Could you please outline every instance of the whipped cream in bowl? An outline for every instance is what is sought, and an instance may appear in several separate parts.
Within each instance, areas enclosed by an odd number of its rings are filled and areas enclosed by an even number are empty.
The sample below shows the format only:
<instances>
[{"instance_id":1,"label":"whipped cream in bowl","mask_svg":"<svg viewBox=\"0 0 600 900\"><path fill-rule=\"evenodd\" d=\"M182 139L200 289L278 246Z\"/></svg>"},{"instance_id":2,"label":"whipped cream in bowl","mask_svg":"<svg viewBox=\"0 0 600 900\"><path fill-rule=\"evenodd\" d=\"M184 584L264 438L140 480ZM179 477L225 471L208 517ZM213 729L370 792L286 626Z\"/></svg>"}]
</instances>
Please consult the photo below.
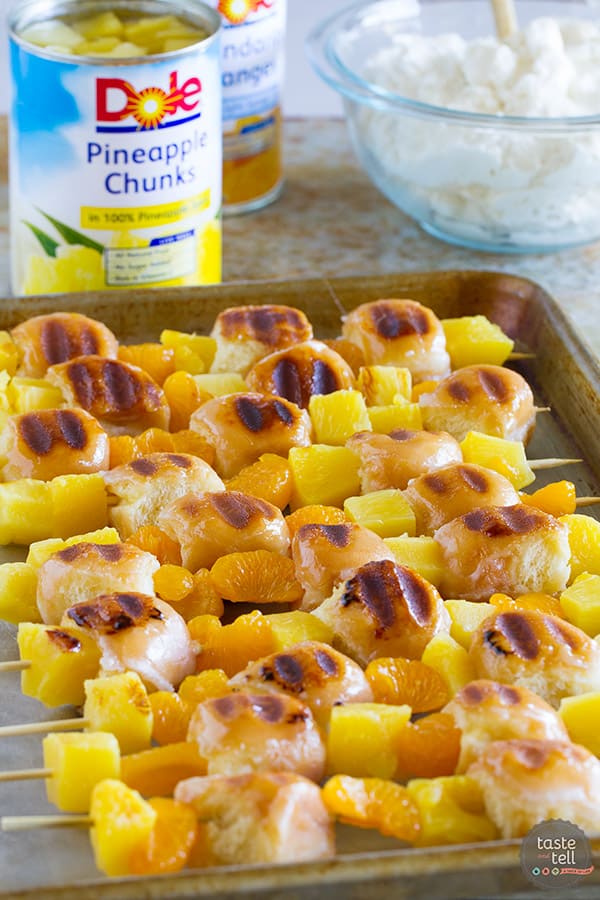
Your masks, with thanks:
<instances>
[{"instance_id":1,"label":"whipped cream in bowl","mask_svg":"<svg viewBox=\"0 0 600 900\"><path fill-rule=\"evenodd\" d=\"M600 13L582 2L544 2L524 0L517 5L521 29L503 44L495 38L493 20L487 0L380 0L343 11L314 31L307 42L311 60L322 77L343 95L350 133L359 158L376 186L394 203L430 233L449 241L484 250L514 252L538 252L555 250L600 239ZM456 30L457 22L463 23L460 35Z\"/></svg>"}]
</instances>

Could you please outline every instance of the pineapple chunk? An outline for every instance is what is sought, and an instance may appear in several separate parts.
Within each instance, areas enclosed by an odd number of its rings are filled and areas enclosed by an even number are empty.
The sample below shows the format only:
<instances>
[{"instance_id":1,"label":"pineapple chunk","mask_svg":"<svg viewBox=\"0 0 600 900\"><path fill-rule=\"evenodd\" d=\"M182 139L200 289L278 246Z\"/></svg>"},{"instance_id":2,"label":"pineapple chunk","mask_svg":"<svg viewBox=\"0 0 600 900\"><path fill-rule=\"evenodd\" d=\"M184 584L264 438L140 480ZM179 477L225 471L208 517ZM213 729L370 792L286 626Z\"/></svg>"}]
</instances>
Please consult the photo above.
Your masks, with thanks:
<instances>
[{"instance_id":1,"label":"pineapple chunk","mask_svg":"<svg viewBox=\"0 0 600 900\"><path fill-rule=\"evenodd\" d=\"M19 360L19 355L18 350L10 335L7 331L0 331L0 371L3 371L12 377L15 373Z\"/></svg>"},{"instance_id":2,"label":"pineapple chunk","mask_svg":"<svg viewBox=\"0 0 600 900\"><path fill-rule=\"evenodd\" d=\"M0 545L19 544L25 545L48 537L52 532L52 497L48 482L31 479L18 479L20 480L0 484Z\"/></svg>"},{"instance_id":3,"label":"pineapple chunk","mask_svg":"<svg viewBox=\"0 0 600 900\"><path fill-rule=\"evenodd\" d=\"M87 17L76 22L73 28L89 41L110 36L120 37L123 32L123 24L113 11L107 11L93 16Z\"/></svg>"},{"instance_id":4,"label":"pineapple chunk","mask_svg":"<svg viewBox=\"0 0 600 900\"><path fill-rule=\"evenodd\" d=\"M25 622L39 623L41 619L36 600L37 584L37 572L32 566L25 562L15 562L0 565L0 618L14 624Z\"/></svg>"},{"instance_id":5,"label":"pineapple chunk","mask_svg":"<svg viewBox=\"0 0 600 900\"><path fill-rule=\"evenodd\" d=\"M442 555L440 547L432 537L424 536L413 537L406 535L384 538L385 542L394 555L396 562L416 571L432 584L437 586L441 583L444 572Z\"/></svg>"},{"instance_id":6,"label":"pineapple chunk","mask_svg":"<svg viewBox=\"0 0 600 900\"><path fill-rule=\"evenodd\" d=\"M108 876L121 876L131 874L130 859L135 852L149 841L157 819L157 813L150 804L143 800L142 796L119 781L112 779L105 779L96 785L92 793L90 808L90 815L94 823L90 831L90 836L97 867Z\"/></svg>"},{"instance_id":7,"label":"pineapple chunk","mask_svg":"<svg viewBox=\"0 0 600 900\"><path fill-rule=\"evenodd\" d=\"M217 344L215 338L166 329L160 334L160 342L165 346L174 350L174 361L176 370L181 369L195 375L209 372L215 356ZM247 390L246 386L240 390Z\"/></svg>"},{"instance_id":8,"label":"pineapple chunk","mask_svg":"<svg viewBox=\"0 0 600 900\"><path fill-rule=\"evenodd\" d=\"M419 809L421 828L416 844L420 846L432 846L446 844L457 844L493 840L498 836L496 827L486 815L481 789L475 780L466 775L454 775L428 779L419 778L408 781L407 790Z\"/></svg>"},{"instance_id":9,"label":"pineapple chunk","mask_svg":"<svg viewBox=\"0 0 600 900\"><path fill-rule=\"evenodd\" d=\"M392 431L398 429L423 430L422 416L420 408L417 403L406 402L402 397L403 402L398 402L399 395L395 395L394 403L384 406L370 406L367 410L372 430L377 433L388 434Z\"/></svg>"},{"instance_id":10,"label":"pineapple chunk","mask_svg":"<svg viewBox=\"0 0 600 900\"><path fill-rule=\"evenodd\" d=\"M558 712L566 727L570 737L573 742L584 746L595 755L600 757L600 730L598 726L600 719L600 692L590 692L562 699Z\"/></svg>"},{"instance_id":11,"label":"pineapple chunk","mask_svg":"<svg viewBox=\"0 0 600 900\"><path fill-rule=\"evenodd\" d=\"M569 621L592 637L600 634L600 574L581 573L560 596L560 603L566 616Z\"/></svg>"},{"instance_id":12,"label":"pineapple chunk","mask_svg":"<svg viewBox=\"0 0 600 900\"><path fill-rule=\"evenodd\" d=\"M69 627L59 628L33 623L20 623L17 635L20 658L31 665L21 673L21 688L23 693L39 700L47 706L75 705L80 707L84 701L84 680L96 676L100 662L100 651L95 641L79 629Z\"/></svg>"},{"instance_id":13,"label":"pineapple chunk","mask_svg":"<svg viewBox=\"0 0 600 900\"><path fill-rule=\"evenodd\" d=\"M7 388L7 394L12 410L16 413L24 413L44 409L51 409L61 407L65 401L60 389L50 384L46 380L23 377L13 377Z\"/></svg>"},{"instance_id":14,"label":"pineapple chunk","mask_svg":"<svg viewBox=\"0 0 600 900\"><path fill-rule=\"evenodd\" d=\"M308 410L312 423L316 442L336 446L343 446L352 435L359 431L372 430L363 395L357 390L339 390L326 394L314 395L310 398Z\"/></svg>"},{"instance_id":15,"label":"pineapple chunk","mask_svg":"<svg viewBox=\"0 0 600 900\"><path fill-rule=\"evenodd\" d=\"M198 388L215 396L221 396L233 393L248 392L248 387L242 376L237 373L229 373L213 374L209 373L207 374L199 374L193 376Z\"/></svg>"},{"instance_id":16,"label":"pineapple chunk","mask_svg":"<svg viewBox=\"0 0 600 900\"><path fill-rule=\"evenodd\" d=\"M322 444L314 444L308 447L294 447L290 449L288 459L292 474L294 486L290 504L292 512L302 506L317 504L342 507L344 500L360 493L359 459L353 451L345 447L334 447Z\"/></svg>"},{"instance_id":17,"label":"pineapple chunk","mask_svg":"<svg viewBox=\"0 0 600 900\"><path fill-rule=\"evenodd\" d=\"M107 731L116 737L123 754L134 753L147 749L150 745L153 725L153 714L146 690L138 674L132 671L85 680L84 684L85 700L83 715L87 723L86 730L94 732L99 731Z\"/></svg>"},{"instance_id":18,"label":"pineapple chunk","mask_svg":"<svg viewBox=\"0 0 600 900\"><path fill-rule=\"evenodd\" d=\"M120 44L119 37L109 36L89 40L87 40L77 46L74 51L78 55L96 55L101 56L105 55L113 50Z\"/></svg>"},{"instance_id":19,"label":"pineapple chunk","mask_svg":"<svg viewBox=\"0 0 600 900\"><path fill-rule=\"evenodd\" d=\"M368 528L383 538L406 534L414 536L416 532L416 520L413 510L401 491L397 489L384 489L359 496L347 498L344 502L344 510L349 520Z\"/></svg>"},{"instance_id":20,"label":"pineapple chunk","mask_svg":"<svg viewBox=\"0 0 600 900\"><path fill-rule=\"evenodd\" d=\"M83 813L88 811L93 789L102 780L108 778L118 779L120 775L120 759L119 744L113 734L98 732L93 734L75 733L49 733L43 740L44 767L53 773L46 780L46 788L48 800L64 812Z\"/></svg>"},{"instance_id":21,"label":"pineapple chunk","mask_svg":"<svg viewBox=\"0 0 600 900\"><path fill-rule=\"evenodd\" d=\"M58 47L68 50L72 50L82 39L81 35L73 28L58 19L49 19L49 20L38 22L34 22L22 31L19 36L23 40L42 47Z\"/></svg>"},{"instance_id":22,"label":"pineapple chunk","mask_svg":"<svg viewBox=\"0 0 600 900\"><path fill-rule=\"evenodd\" d=\"M57 538L50 538L32 543L29 549L26 562L37 570L51 555L77 543L85 542L103 544L120 543L120 536L117 530L111 527L105 527L98 530L71 536L64 540Z\"/></svg>"},{"instance_id":23,"label":"pineapple chunk","mask_svg":"<svg viewBox=\"0 0 600 900\"><path fill-rule=\"evenodd\" d=\"M476 677L472 661L466 649L457 642L450 634L440 633L432 638L427 645L422 656L422 662L435 669L444 678L451 696L455 694Z\"/></svg>"},{"instance_id":24,"label":"pineapple chunk","mask_svg":"<svg viewBox=\"0 0 600 900\"><path fill-rule=\"evenodd\" d=\"M455 318L442 319L441 323L446 337L446 348L450 356L452 369L479 364L503 365L513 349L514 343L498 326L482 315Z\"/></svg>"},{"instance_id":25,"label":"pineapple chunk","mask_svg":"<svg viewBox=\"0 0 600 900\"><path fill-rule=\"evenodd\" d=\"M397 743L399 734L405 727L411 716L411 708L406 705L393 706L385 704L371 703L353 703L332 708L327 739L327 774L343 774L359 777L379 777L385 779L393 778L398 764Z\"/></svg>"},{"instance_id":26,"label":"pineapple chunk","mask_svg":"<svg viewBox=\"0 0 600 900\"><path fill-rule=\"evenodd\" d=\"M504 476L512 483L516 490L520 490L535 481L535 474L529 466L527 461L523 444L517 441L511 441L470 430L460 444L462 450L464 462L477 464L493 470Z\"/></svg>"},{"instance_id":27,"label":"pineapple chunk","mask_svg":"<svg viewBox=\"0 0 600 900\"><path fill-rule=\"evenodd\" d=\"M497 609L488 603L449 599L445 602L445 606L449 613L452 621L450 632L451 636L462 646L468 650L470 646L473 634L484 620L495 613Z\"/></svg>"},{"instance_id":28,"label":"pineapple chunk","mask_svg":"<svg viewBox=\"0 0 600 900\"><path fill-rule=\"evenodd\" d=\"M600 522L587 515L577 514L568 514L558 519L567 525L569 532L569 541L571 553L571 581L584 573L600 575Z\"/></svg>"},{"instance_id":29,"label":"pineapple chunk","mask_svg":"<svg viewBox=\"0 0 600 900\"><path fill-rule=\"evenodd\" d=\"M101 529L107 525L108 515L107 498L103 476L99 473L91 474L71 474L56 477L49 482L53 506L53 521L52 534L65 539L85 529L92 530Z\"/></svg>"},{"instance_id":30,"label":"pineapple chunk","mask_svg":"<svg viewBox=\"0 0 600 900\"><path fill-rule=\"evenodd\" d=\"M360 367L357 380L357 388L363 394L367 406L386 406L392 404L395 396L400 395L410 402L412 389L412 377L409 369L395 366L372 365Z\"/></svg>"},{"instance_id":31,"label":"pineapple chunk","mask_svg":"<svg viewBox=\"0 0 600 900\"><path fill-rule=\"evenodd\" d=\"M292 610L294 611L264 615L264 619L269 623L274 641L274 652L279 652L288 649L298 643L305 641L317 641L330 644L333 638L333 633L330 627L309 613L301 610Z\"/></svg>"}]
</instances>

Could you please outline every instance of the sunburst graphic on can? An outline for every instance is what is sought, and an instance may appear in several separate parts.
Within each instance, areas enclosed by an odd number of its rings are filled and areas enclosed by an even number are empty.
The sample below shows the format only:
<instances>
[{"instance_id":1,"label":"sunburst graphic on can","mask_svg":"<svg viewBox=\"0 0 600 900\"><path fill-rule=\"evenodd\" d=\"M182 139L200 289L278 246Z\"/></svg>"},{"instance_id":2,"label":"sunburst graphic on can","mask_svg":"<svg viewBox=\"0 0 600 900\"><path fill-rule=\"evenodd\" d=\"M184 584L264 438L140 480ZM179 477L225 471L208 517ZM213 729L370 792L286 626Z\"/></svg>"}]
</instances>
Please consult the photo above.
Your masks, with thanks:
<instances>
[{"instance_id":1,"label":"sunburst graphic on can","mask_svg":"<svg viewBox=\"0 0 600 900\"><path fill-rule=\"evenodd\" d=\"M250 14L255 12L262 7L269 9L273 3L268 0L219 0L217 9L221 15L234 25L238 25L244 23Z\"/></svg>"},{"instance_id":2,"label":"sunburst graphic on can","mask_svg":"<svg viewBox=\"0 0 600 900\"><path fill-rule=\"evenodd\" d=\"M173 104L174 96L157 87L148 87L130 97L126 111L145 129L157 128L167 114L173 111Z\"/></svg>"}]
</instances>

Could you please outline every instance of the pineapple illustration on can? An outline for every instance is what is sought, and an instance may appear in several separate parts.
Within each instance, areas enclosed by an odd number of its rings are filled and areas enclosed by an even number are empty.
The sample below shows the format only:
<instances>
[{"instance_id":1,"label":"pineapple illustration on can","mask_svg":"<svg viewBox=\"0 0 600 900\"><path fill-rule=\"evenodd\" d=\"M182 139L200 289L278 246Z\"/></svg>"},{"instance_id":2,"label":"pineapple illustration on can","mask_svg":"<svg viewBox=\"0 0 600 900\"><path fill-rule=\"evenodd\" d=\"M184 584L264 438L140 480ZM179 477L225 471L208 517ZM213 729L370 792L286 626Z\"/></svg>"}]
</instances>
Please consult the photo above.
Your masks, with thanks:
<instances>
[{"instance_id":1,"label":"pineapple illustration on can","mask_svg":"<svg viewBox=\"0 0 600 900\"><path fill-rule=\"evenodd\" d=\"M10 120L10 151L11 263L13 291L20 295L88 290L195 285L221 281L222 142L221 133L220 20L212 8L196 0L61 0L57 15L48 0L25 0L16 7L9 26L13 95Z\"/></svg>"}]
</instances>

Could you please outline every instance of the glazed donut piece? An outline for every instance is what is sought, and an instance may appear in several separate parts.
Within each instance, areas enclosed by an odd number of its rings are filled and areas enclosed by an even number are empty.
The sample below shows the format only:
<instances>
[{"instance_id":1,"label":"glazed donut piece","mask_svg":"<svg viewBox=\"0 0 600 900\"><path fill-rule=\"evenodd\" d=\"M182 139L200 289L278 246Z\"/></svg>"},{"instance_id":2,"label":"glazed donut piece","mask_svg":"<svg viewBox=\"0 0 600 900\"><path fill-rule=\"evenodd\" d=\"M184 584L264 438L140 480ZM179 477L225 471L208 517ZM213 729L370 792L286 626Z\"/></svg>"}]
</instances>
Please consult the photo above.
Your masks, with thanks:
<instances>
[{"instance_id":1,"label":"glazed donut piece","mask_svg":"<svg viewBox=\"0 0 600 900\"><path fill-rule=\"evenodd\" d=\"M525 739L569 741L569 735L562 721L554 709L540 697L525 687L482 679L468 683L445 707L443 712L451 714L461 732L461 750L456 772L464 773L470 764L479 758L489 743L500 740Z\"/></svg>"},{"instance_id":2,"label":"glazed donut piece","mask_svg":"<svg viewBox=\"0 0 600 900\"><path fill-rule=\"evenodd\" d=\"M343 336L359 346L363 351L367 365L386 364L405 367L410 370L415 381L436 380L445 377L450 371L450 359L446 349L446 340L440 321L430 309L411 299L382 299L360 305L345 317L342 328Z\"/></svg>"},{"instance_id":3,"label":"glazed donut piece","mask_svg":"<svg viewBox=\"0 0 600 900\"><path fill-rule=\"evenodd\" d=\"M52 366L47 370L47 380L61 390L69 405L81 407L96 417L106 430L112 434L126 433L135 434L152 427L167 429L169 425L170 409L164 393L158 384L141 368L115 359L110 359L95 355L74 358L67 362Z\"/></svg>"},{"instance_id":4,"label":"glazed donut piece","mask_svg":"<svg viewBox=\"0 0 600 900\"><path fill-rule=\"evenodd\" d=\"M514 505L520 502L519 494L508 479L492 470L473 464L460 463L450 465L429 473L418 476L410 481L404 493L415 514L417 534L431 535L444 524L458 517L481 507Z\"/></svg>"},{"instance_id":5,"label":"glazed donut piece","mask_svg":"<svg viewBox=\"0 0 600 900\"><path fill-rule=\"evenodd\" d=\"M292 771L319 783L325 772L325 746L320 732L308 707L298 699L283 693L255 693L244 690L200 703L191 716L187 739L196 742L201 756L207 760L208 774L233 775L259 771Z\"/></svg>"},{"instance_id":6,"label":"glazed donut piece","mask_svg":"<svg viewBox=\"0 0 600 900\"><path fill-rule=\"evenodd\" d=\"M18 374L35 378L42 378L49 367L80 356L93 355L116 359L118 351L118 342L115 336L103 323L78 313L56 313L37 316L29 319L12 329L11 336L19 351L20 359Z\"/></svg>"},{"instance_id":7,"label":"glazed donut piece","mask_svg":"<svg viewBox=\"0 0 600 900\"><path fill-rule=\"evenodd\" d=\"M115 468L105 474L104 478L108 493L114 502L109 508L109 523L117 528L122 539L126 539L141 526L155 523L161 511L178 498L192 492L197 493L205 491L216 492L226 489L223 482L212 468L204 460L187 454L165 453L152 453Z\"/></svg>"},{"instance_id":8,"label":"glazed donut piece","mask_svg":"<svg viewBox=\"0 0 600 900\"><path fill-rule=\"evenodd\" d=\"M600 761L582 746L568 742L548 740L509 740L491 743L468 769L467 774L478 782L488 816L497 826L503 838L523 837L538 822L555 819L566 820L577 825L589 835L600 832Z\"/></svg>"},{"instance_id":9,"label":"glazed donut piece","mask_svg":"<svg viewBox=\"0 0 600 900\"><path fill-rule=\"evenodd\" d=\"M291 448L297 446L309 446L311 442L312 428L308 413L283 398L266 397L261 394L249 392L229 394L209 400L190 417L190 428L200 434L215 450L214 468L222 478L230 478L242 468L258 459L262 453L268 452L286 456Z\"/></svg>"},{"instance_id":10,"label":"glazed donut piece","mask_svg":"<svg viewBox=\"0 0 600 900\"><path fill-rule=\"evenodd\" d=\"M295 567L296 577L304 590L301 609L311 611L330 595L335 585L344 580L356 569L365 563L380 559L394 560L393 554L381 538L368 529L355 523L347 523L333 525L309 523L300 527L292 540L292 557Z\"/></svg>"},{"instance_id":11,"label":"glazed donut piece","mask_svg":"<svg viewBox=\"0 0 600 900\"><path fill-rule=\"evenodd\" d=\"M462 451L456 440L448 434L397 429L386 435L366 431L354 433L345 444L359 457L359 475L361 483L361 493L365 494L370 492L391 488L405 489L410 480L424 473L428 473L455 463L462 463Z\"/></svg>"},{"instance_id":12,"label":"glazed donut piece","mask_svg":"<svg viewBox=\"0 0 600 900\"><path fill-rule=\"evenodd\" d=\"M355 381L352 369L340 355L320 341L310 340L268 355L255 364L246 375L246 382L251 390L284 398L302 408L308 408L310 398L314 395L328 394L340 390L354 388Z\"/></svg>"},{"instance_id":13,"label":"glazed donut piece","mask_svg":"<svg viewBox=\"0 0 600 900\"><path fill-rule=\"evenodd\" d=\"M46 409L9 417L2 435L3 453L7 460L2 472L3 478L8 481L24 478L32 478L46 481L61 475L72 474L88 474L109 469L109 443L107 434L95 418L83 410L76 409Z\"/></svg>"},{"instance_id":14,"label":"glazed donut piece","mask_svg":"<svg viewBox=\"0 0 600 900\"><path fill-rule=\"evenodd\" d=\"M243 860L245 864L298 862L331 858L335 852L334 823L325 807L319 787L304 777L288 772L262 772L231 776L213 775L188 779L179 783L175 790L175 799L193 806L206 829L206 847L209 865L238 865Z\"/></svg>"},{"instance_id":15,"label":"glazed donut piece","mask_svg":"<svg viewBox=\"0 0 600 900\"><path fill-rule=\"evenodd\" d=\"M304 313L300 310L289 306L272 304L231 307L219 313L210 334L217 342L216 354L211 367L211 372L237 372L244 377L252 366L266 355L313 338L312 326Z\"/></svg>"},{"instance_id":16,"label":"glazed donut piece","mask_svg":"<svg viewBox=\"0 0 600 900\"><path fill-rule=\"evenodd\" d=\"M430 393L421 394L419 402L425 428L432 430L444 429L459 441L463 440L469 431L476 431L514 441L528 442L535 427L535 410L533 394L525 379L517 372L496 365L472 365L457 370L447 377Z\"/></svg>"},{"instance_id":17,"label":"glazed donut piece","mask_svg":"<svg viewBox=\"0 0 600 900\"><path fill-rule=\"evenodd\" d=\"M556 593L566 589L570 571L570 551L567 526L553 517L533 507L517 504L511 506L476 509L447 523L436 531L434 537L443 552L444 571L440 586L443 597L457 597L476 601L487 600L492 593L499 592L515 596L531 592Z\"/></svg>"},{"instance_id":18,"label":"glazed donut piece","mask_svg":"<svg viewBox=\"0 0 600 900\"><path fill-rule=\"evenodd\" d=\"M434 586L412 570L388 560L383 560L362 565L351 577L334 590L333 594L311 613L331 627L334 633L333 645L365 667L374 658L399 656L411 659L420 659L427 643L439 632L449 632L450 618L442 600Z\"/></svg>"},{"instance_id":19,"label":"glazed donut piece","mask_svg":"<svg viewBox=\"0 0 600 900\"><path fill-rule=\"evenodd\" d=\"M150 690L175 690L183 679L195 671L196 659L193 644L183 618L170 606L156 597L135 592L114 592L95 597L89 601L74 605L66 611L62 621L63 626L76 625L96 640L102 654L100 663L102 673L135 671Z\"/></svg>"},{"instance_id":20,"label":"glazed donut piece","mask_svg":"<svg viewBox=\"0 0 600 900\"><path fill-rule=\"evenodd\" d=\"M495 613L485 620L474 633L469 650L477 677L528 688L555 708L562 698L600 690L600 645L577 627L560 618L535 611Z\"/></svg>"},{"instance_id":21,"label":"glazed donut piece","mask_svg":"<svg viewBox=\"0 0 600 900\"><path fill-rule=\"evenodd\" d=\"M55 553L41 565L38 575L37 594L37 603L43 622L52 625L58 625L65 611L80 602L86 602L104 593L126 591L149 595L154 595L153 573L159 568L159 561L152 555L128 543L100 544L80 542Z\"/></svg>"},{"instance_id":22,"label":"glazed donut piece","mask_svg":"<svg viewBox=\"0 0 600 900\"><path fill-rule=\"evenodd\" d=\"M356 662L325 644L314 641L306 641L295 645L288 650L270 655L253 662L229 681L230 685L256 691L283 692L297 697L310 708L316 721L322 728L326 727L333 706L347 703L372 702L373 696L371 688L362 669Z\"/></svg>"},{"instance_id":23,"label":"glazed donut piece","mask_svg":"<svg viewBox=\"0 0 600 900\"><path fill-rule=\"evenodd\" d=\"M290 542L287 524L280 510L266 501L235 491L188 493L165 508L156 521L158 526L180 544L183 565L193 571L203 568L210 568L219 557L228 553L262 549L269 550L285 555L289 555Z\"/></svg>"}]
</instances>

